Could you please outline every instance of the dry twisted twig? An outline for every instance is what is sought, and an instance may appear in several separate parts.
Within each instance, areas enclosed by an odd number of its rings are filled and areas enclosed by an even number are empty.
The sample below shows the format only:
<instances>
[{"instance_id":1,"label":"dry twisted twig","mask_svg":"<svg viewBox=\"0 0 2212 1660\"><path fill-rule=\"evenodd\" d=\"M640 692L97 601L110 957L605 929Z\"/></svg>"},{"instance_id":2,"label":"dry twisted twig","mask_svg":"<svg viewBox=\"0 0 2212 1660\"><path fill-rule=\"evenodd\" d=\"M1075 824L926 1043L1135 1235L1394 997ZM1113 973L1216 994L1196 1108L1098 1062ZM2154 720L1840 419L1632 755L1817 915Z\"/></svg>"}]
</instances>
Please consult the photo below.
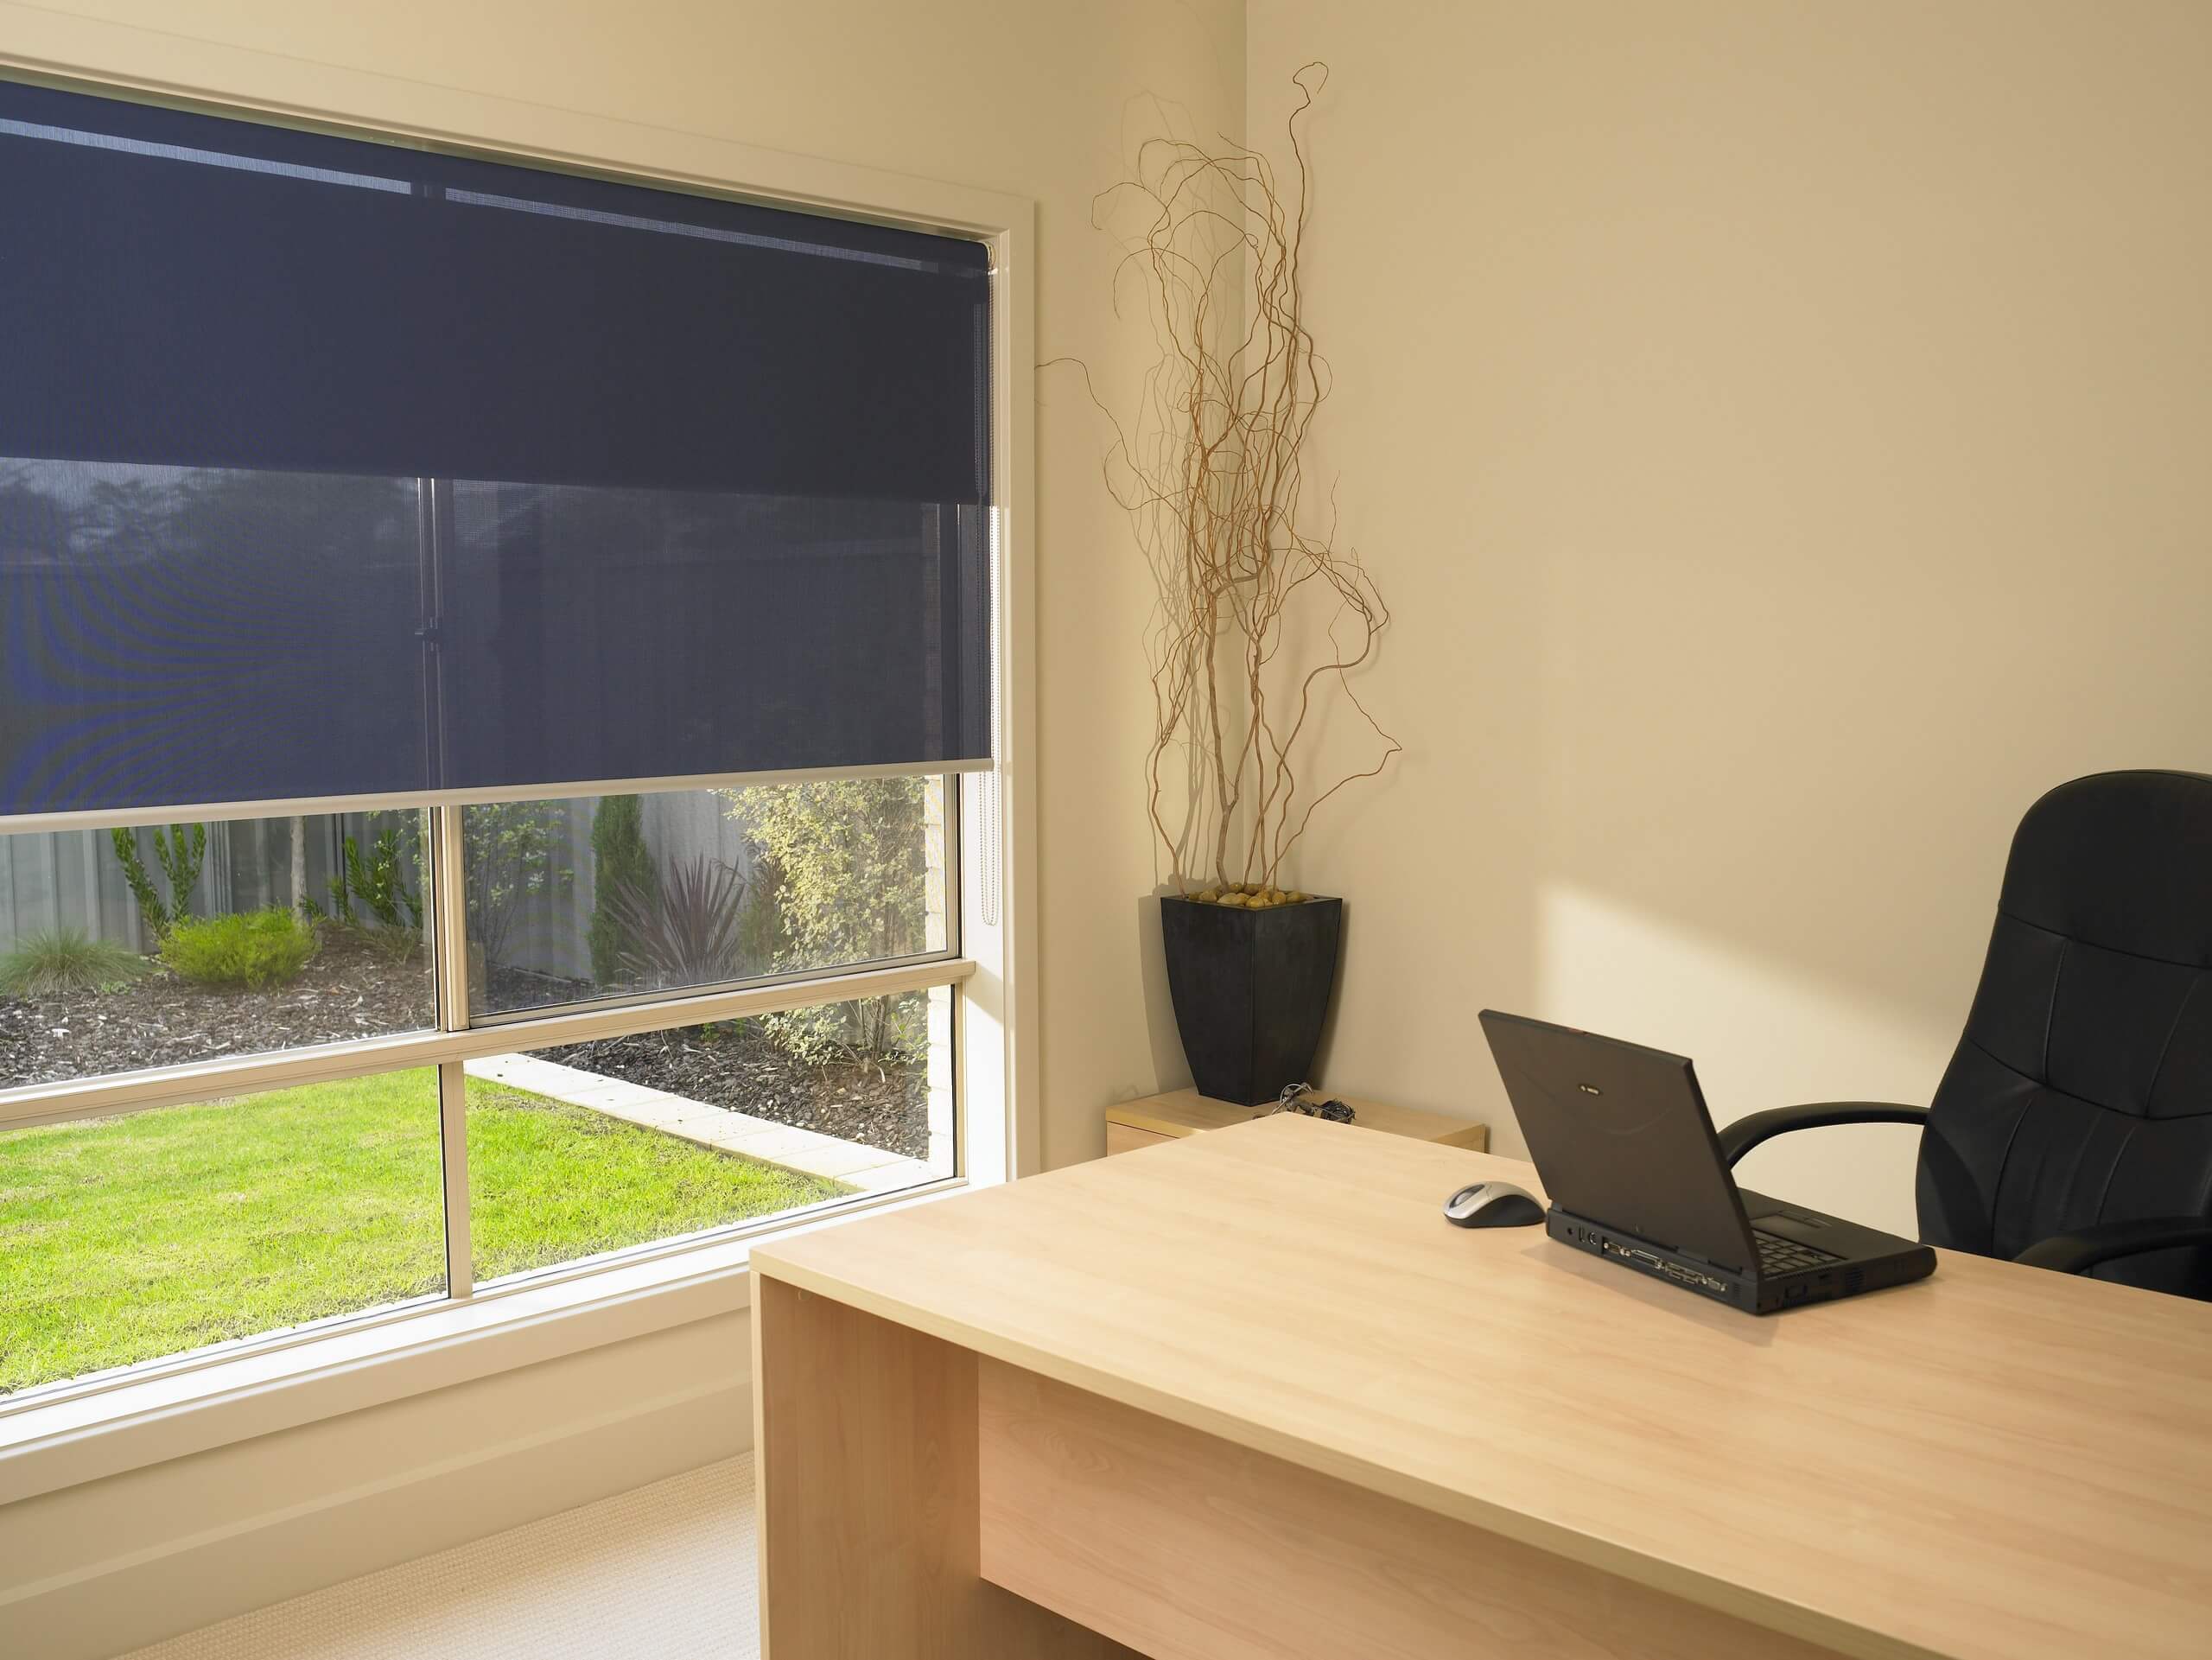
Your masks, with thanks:
<instances>
[{"instance_id":1,"label":"dry twisted twig","mask_svg":"<svg viewBox=\"0 0 2212 1660\"><path fill-rule=\"evenodd\" d=\"M1231 143L1212 151L1185 139L1155 137L1140 149L1135 175L1097 198L1094 224L1134 207L1142 219L1116 271L1139 275L1160 352L1127 422L1103 404L1083 367L1085 387L1116 433L1103 467L1109 487L1129 515L1159 590L1147 650L1156 724L1146 761L1148 811L1178 886L1187 894L1208 867L1213 881L1279 889L1286 862L1320 805L1351 782L1376 775L1402 748L1361 703L1348 677L1371 658L1389 614L1355 552L1336 547L1333 502L1326 536L1306 528L1306 443L1329 389L1328 367L1304 321L1300 264L1312 179L1303 125L1329 72L1312 62L1292 78L1303 96L1286 124L1297 185L1294 210L1265 155ZM1333 688L1383 745L1375 763L1305 795L1300 767L1318 741L1319 701ZM1322 607L1326 654L1287 684L1272 670L1300 605Z\"/></svg>"}]
</instances>

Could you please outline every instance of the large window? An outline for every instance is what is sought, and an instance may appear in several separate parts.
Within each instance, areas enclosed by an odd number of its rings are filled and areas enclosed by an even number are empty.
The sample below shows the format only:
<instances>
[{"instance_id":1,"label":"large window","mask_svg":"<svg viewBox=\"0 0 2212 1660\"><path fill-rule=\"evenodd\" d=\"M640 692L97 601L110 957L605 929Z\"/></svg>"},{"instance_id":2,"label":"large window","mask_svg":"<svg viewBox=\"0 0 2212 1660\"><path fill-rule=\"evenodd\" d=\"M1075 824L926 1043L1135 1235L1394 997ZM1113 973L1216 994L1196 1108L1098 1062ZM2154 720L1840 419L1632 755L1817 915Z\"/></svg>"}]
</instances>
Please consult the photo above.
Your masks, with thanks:
<instances>
[{"instance_id":1,"label":"large window","mask_svg":"<svg viewBox=\"0 0 2212 1660\"><path fill-rule=\"evenodd\" d=\"M0 81L0 182L25 259L0 267L0 1409L128 1369L441 1306L959 1175L960 774L990 764L988 261L972 241Z\"/></svg>"}]
</instances>

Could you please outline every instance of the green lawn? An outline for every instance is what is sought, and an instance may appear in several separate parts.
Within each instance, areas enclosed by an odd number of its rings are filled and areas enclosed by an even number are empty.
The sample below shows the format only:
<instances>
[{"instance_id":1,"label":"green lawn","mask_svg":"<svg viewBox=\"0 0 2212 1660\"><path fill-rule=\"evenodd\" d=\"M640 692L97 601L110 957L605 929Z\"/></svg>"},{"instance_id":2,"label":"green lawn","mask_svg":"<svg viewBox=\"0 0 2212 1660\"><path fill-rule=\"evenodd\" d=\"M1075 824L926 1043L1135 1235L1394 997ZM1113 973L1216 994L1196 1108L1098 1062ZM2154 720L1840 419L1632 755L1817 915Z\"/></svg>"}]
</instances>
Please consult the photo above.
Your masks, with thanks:
<instances>
[{"instance_id":1,"label":"green lawn","mask_svg":"<svg viewBox=\"0 0 2212 1660\"><path fill-rule=\"evenodd\" d=\"M442 1221L435 1073L423 1070L92 1122L0 1132L0 1392L444 1291ZM817 1202L847 1190L473 1078L467 1084L474 1266L479 1281Z\"/></svg>"}]
</instances>

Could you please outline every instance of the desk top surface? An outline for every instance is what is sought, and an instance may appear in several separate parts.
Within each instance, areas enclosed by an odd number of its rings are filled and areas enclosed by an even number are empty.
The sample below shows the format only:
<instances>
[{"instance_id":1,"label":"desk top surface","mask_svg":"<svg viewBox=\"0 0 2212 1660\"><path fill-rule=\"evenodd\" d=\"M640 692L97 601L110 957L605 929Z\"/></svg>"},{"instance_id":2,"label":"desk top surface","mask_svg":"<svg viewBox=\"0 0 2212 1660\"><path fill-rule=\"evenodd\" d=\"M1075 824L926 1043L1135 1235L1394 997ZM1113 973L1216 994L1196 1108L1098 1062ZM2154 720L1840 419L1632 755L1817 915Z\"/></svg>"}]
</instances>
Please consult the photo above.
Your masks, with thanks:
<instances>
[{"instance_id":1,"label":"desk top surface","mask_svg":"<svg viewBox=\"0 0 2212 1660\"><path fill-rule=\"evenodd\" d=\"M1530 1229L1458 1230L1440 1215L1452 1188L1489 1175L1537 1186L1525 1163L1280 1116L756 1248L754 1269L967 1347L1279 1457L1857 1656L2205 1656L2212 1631L2212 1306L1945 1251L1931 1281L1758 1319L1586 1256Z\"/></svg>"}]
</instances>

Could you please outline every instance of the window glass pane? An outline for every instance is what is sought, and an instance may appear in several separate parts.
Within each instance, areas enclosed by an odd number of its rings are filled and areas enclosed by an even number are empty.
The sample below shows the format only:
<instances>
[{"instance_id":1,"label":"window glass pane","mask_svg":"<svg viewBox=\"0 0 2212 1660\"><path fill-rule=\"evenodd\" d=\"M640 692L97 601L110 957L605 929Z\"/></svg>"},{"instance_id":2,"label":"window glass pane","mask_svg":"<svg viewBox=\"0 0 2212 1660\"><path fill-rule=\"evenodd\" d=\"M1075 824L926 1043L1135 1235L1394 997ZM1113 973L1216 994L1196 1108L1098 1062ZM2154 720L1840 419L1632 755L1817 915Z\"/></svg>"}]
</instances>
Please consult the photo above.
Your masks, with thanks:
<instances>
[{"instance_id":1,"label":"window glass pane","mask_svg":"<svg viewBox=\"0 0 2212 1660\"><path fill-rule=\"evenodd\" d=\"M438 1101L434 1072L421 1069L95 1120L0 1130L0 1393L442 1294L445 1285Z\"/></svg>"},{"instance_id":2,"label":"window glass pane","mask_svg":"<svg viewBox=\"0 0 2212 1660\"><path fill-rule=\"evenodd\" d=\"M14 833L0 836L0 1089L423 1029L435 1018L423 856L425 815L412 811L181 824L155 829Z\"/></svg>"},{"instance_id":3,"label":"window glass pane","mask_svg":"<svg viewBox=\"0 0 2212 1660\"><path fill-rule=\"evenodd\" d=\"M768 1217L855 1193L890 1192L956 1173L950 989L849 1002L756 1019L664 1031L467 1063L472 1243L479 1282L648 1242Z\"/></svg>"},{"instance_id":4,"label":"window glass pane","mask_svg":"<svg viewBox=\"0 0 2212 1660\"><path fill-rule=\"evenodd\" d=\"M945 778L912 776L471 806L463 810L472 1011L498 1014L918 956L948 950Z\"/></svg>"}]
</instances>

